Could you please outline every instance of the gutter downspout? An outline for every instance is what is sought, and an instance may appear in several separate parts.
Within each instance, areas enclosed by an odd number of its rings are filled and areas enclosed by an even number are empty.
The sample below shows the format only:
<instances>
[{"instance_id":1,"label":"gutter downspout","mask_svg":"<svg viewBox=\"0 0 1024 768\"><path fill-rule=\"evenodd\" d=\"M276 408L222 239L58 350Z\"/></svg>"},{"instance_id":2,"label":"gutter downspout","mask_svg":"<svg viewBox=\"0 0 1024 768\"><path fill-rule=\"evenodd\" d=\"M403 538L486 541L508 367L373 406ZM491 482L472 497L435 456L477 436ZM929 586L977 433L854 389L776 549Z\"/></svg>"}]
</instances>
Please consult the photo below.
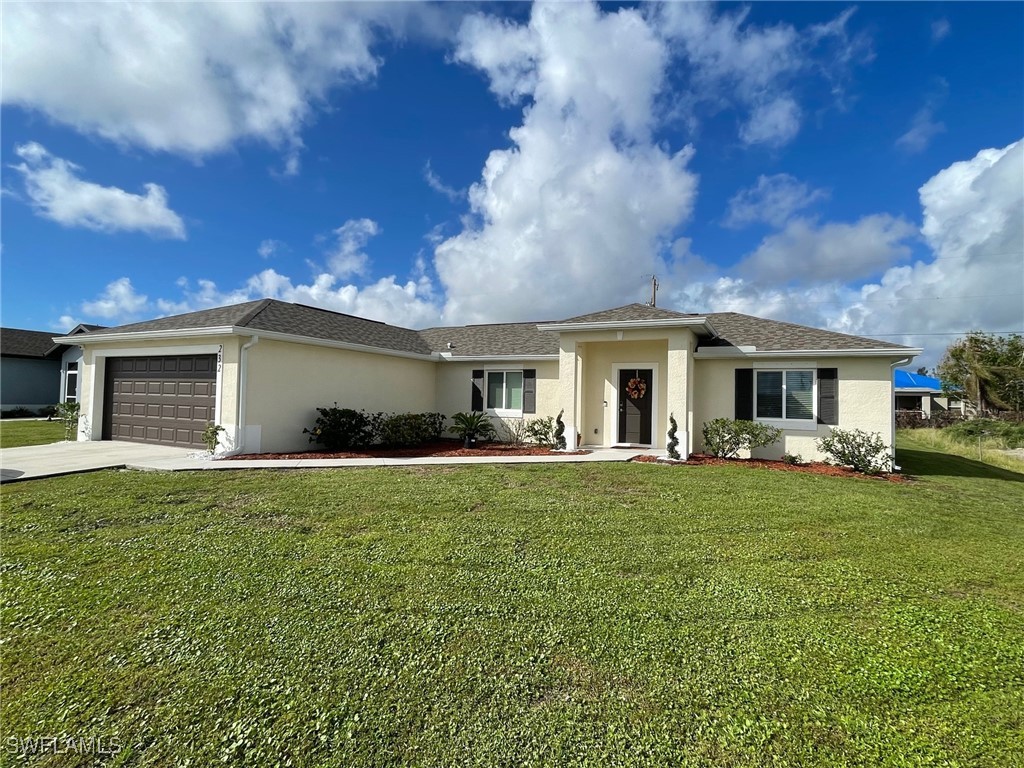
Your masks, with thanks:
<instances>
[{"instance_id":1,"label":"gutter downspout","mask_svg":"<svg viewBox=\"0 0 1024 768\"><path fill-rule=\"evenodd\" d=\"M894 376L895 368L910 363L916 355L904 358L890 364L890 374L889 381L891 389L891 428L892 442L890 451L891 455L891 471L897 471L901 468L895 464L896 456L896 448L895 444L896 438L896 394L894 382Z\"/></svg>"},{"instance_id":2,"label":"gutter downspout","mask_svg":"<svg viewBox=\"0 0 1024 768\"><path fill-rule=\"evenodd\" d=\"M238 406L237 431L238 437L233 453L242 453L245 445L245 426L248 361L248 351L259 342L259 336L255 335L240 348L238 390Z\"/></svg>"}]
</instances>

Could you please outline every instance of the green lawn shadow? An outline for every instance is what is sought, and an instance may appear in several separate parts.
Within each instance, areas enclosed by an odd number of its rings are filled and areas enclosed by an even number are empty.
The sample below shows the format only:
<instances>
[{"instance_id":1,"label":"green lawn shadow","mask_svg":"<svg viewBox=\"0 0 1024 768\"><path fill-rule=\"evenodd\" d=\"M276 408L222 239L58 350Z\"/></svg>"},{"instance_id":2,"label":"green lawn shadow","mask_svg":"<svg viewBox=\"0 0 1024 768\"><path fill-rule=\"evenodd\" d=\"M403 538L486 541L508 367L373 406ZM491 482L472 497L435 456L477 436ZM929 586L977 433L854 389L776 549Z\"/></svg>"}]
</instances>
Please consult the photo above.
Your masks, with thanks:
<instances>
[{"instance_id":1,"label":"green lawn shadow","mask_svg":"<svg viewBox=\"0 0 1024 768\"><path fill-rule=\"evenodd\" d=\"M1000 480L1015 482L1024 482L1024 474L993 466L979 461L935 451L916 449L898 448L896 460L905 474L921 476L950 476Z\"/></svg>"}]
</instances>

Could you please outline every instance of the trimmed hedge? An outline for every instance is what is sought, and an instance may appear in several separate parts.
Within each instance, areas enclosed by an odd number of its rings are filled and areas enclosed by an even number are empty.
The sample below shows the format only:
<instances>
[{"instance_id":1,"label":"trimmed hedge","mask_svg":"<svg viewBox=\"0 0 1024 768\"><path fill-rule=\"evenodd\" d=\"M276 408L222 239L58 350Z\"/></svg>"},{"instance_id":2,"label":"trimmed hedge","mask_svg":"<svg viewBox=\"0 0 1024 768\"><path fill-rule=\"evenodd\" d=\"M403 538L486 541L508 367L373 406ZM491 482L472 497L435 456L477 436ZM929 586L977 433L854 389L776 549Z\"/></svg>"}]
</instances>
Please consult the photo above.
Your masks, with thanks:
<instances>
[{"instance_id":1,"label":"trimmed hedge","mask_svg":"<svg viewBox=\"0 0 1024 768\"><path fill-rule=\"evenodd\" d=\"M303 434L310 434L309 441L332 451L357 449L378 445L386 447L405 447L419 445L439 439L444 429L446 416L439 413L369 413L346 408L339 408L336 402L333 407L317 408L318 416L313 427L303 429Z\"/></svg>"}]
</instances>

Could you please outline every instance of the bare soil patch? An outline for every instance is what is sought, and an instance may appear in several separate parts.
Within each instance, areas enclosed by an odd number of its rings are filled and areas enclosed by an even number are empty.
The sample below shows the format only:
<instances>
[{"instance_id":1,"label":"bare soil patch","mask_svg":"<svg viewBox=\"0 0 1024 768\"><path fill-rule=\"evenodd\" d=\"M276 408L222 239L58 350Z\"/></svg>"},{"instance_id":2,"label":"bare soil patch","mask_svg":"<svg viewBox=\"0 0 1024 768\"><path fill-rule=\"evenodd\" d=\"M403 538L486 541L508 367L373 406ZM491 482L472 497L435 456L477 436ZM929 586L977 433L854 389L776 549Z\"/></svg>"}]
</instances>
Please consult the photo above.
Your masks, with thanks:
<instances>
[{"instance_id":1,"label":"bare soil patch","mask_svg":"<svg viewBox=\"0 0 1024 768\"><path fill-rule=\"evenodd\" d=\"M333 452L325 450L312 450L303 452L247 454L228 457L224 460L282 459L286 460L315 459L386 458L457 457L488 456L492 457L521 456L582 455L590 452L583 449L571 452L555 451L543 446L519 445L519 446L503 443L485 443L471 449L464 448L461 441L451 440L439 440L434 442L407 448L373 448L356 451Z\"/></svg>"},{"instance_id":2,"label":"bare soil patch","mask_svg":"<svg viewBox=\"0 0 1024 768\"><path fill-rule=\"evenodd\" d=\"M909 477L896 473L890 473L878 475L865 475L848 468L817 462L810 462L798 464L790 464L779 460L722 458L700 454L693 454L684 462L662 462L658 457L646 455L636 456L631 461L645 463L659 463L675 466L736 466L805 473L829 476L868 478L900 483L909 481Z\"/></svg>"}]
</instances>

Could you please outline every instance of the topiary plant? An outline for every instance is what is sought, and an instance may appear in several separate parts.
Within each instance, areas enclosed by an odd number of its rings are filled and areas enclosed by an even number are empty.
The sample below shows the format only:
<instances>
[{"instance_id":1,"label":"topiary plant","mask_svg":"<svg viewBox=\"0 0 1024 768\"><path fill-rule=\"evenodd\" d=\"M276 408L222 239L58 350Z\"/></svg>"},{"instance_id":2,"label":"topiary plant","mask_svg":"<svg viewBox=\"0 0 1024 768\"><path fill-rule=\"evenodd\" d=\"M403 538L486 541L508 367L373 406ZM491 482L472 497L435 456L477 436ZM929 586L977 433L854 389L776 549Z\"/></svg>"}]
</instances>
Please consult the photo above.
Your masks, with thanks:
<instances>
[{"instance_id":1,"label":"topiary plant","mask_svg":"<svg viewBox=\"0 0 1024 768\"><path fill-rule=\"evenodd\" d=\"M670 413L669 422L670 426L667 435L668 436L667 451L669 458L676 460L680 460L681 456L677 448L679 443L676 436L678 428L677 422L674 418L674 414Z\"/></svg>"},{"instance_id":2,"label":"topiary plant","mask_svg":"<svg viewBox=\"0 0 1024 768\"><path fill-rule=\"evenodd\" d=\"M556 450L566 450L566 440L564 436L565 429L565 425L562 418L565 409L561 409L555 419L556 428L554 433L555 447Z\"/></svg>"}]
</instances>

